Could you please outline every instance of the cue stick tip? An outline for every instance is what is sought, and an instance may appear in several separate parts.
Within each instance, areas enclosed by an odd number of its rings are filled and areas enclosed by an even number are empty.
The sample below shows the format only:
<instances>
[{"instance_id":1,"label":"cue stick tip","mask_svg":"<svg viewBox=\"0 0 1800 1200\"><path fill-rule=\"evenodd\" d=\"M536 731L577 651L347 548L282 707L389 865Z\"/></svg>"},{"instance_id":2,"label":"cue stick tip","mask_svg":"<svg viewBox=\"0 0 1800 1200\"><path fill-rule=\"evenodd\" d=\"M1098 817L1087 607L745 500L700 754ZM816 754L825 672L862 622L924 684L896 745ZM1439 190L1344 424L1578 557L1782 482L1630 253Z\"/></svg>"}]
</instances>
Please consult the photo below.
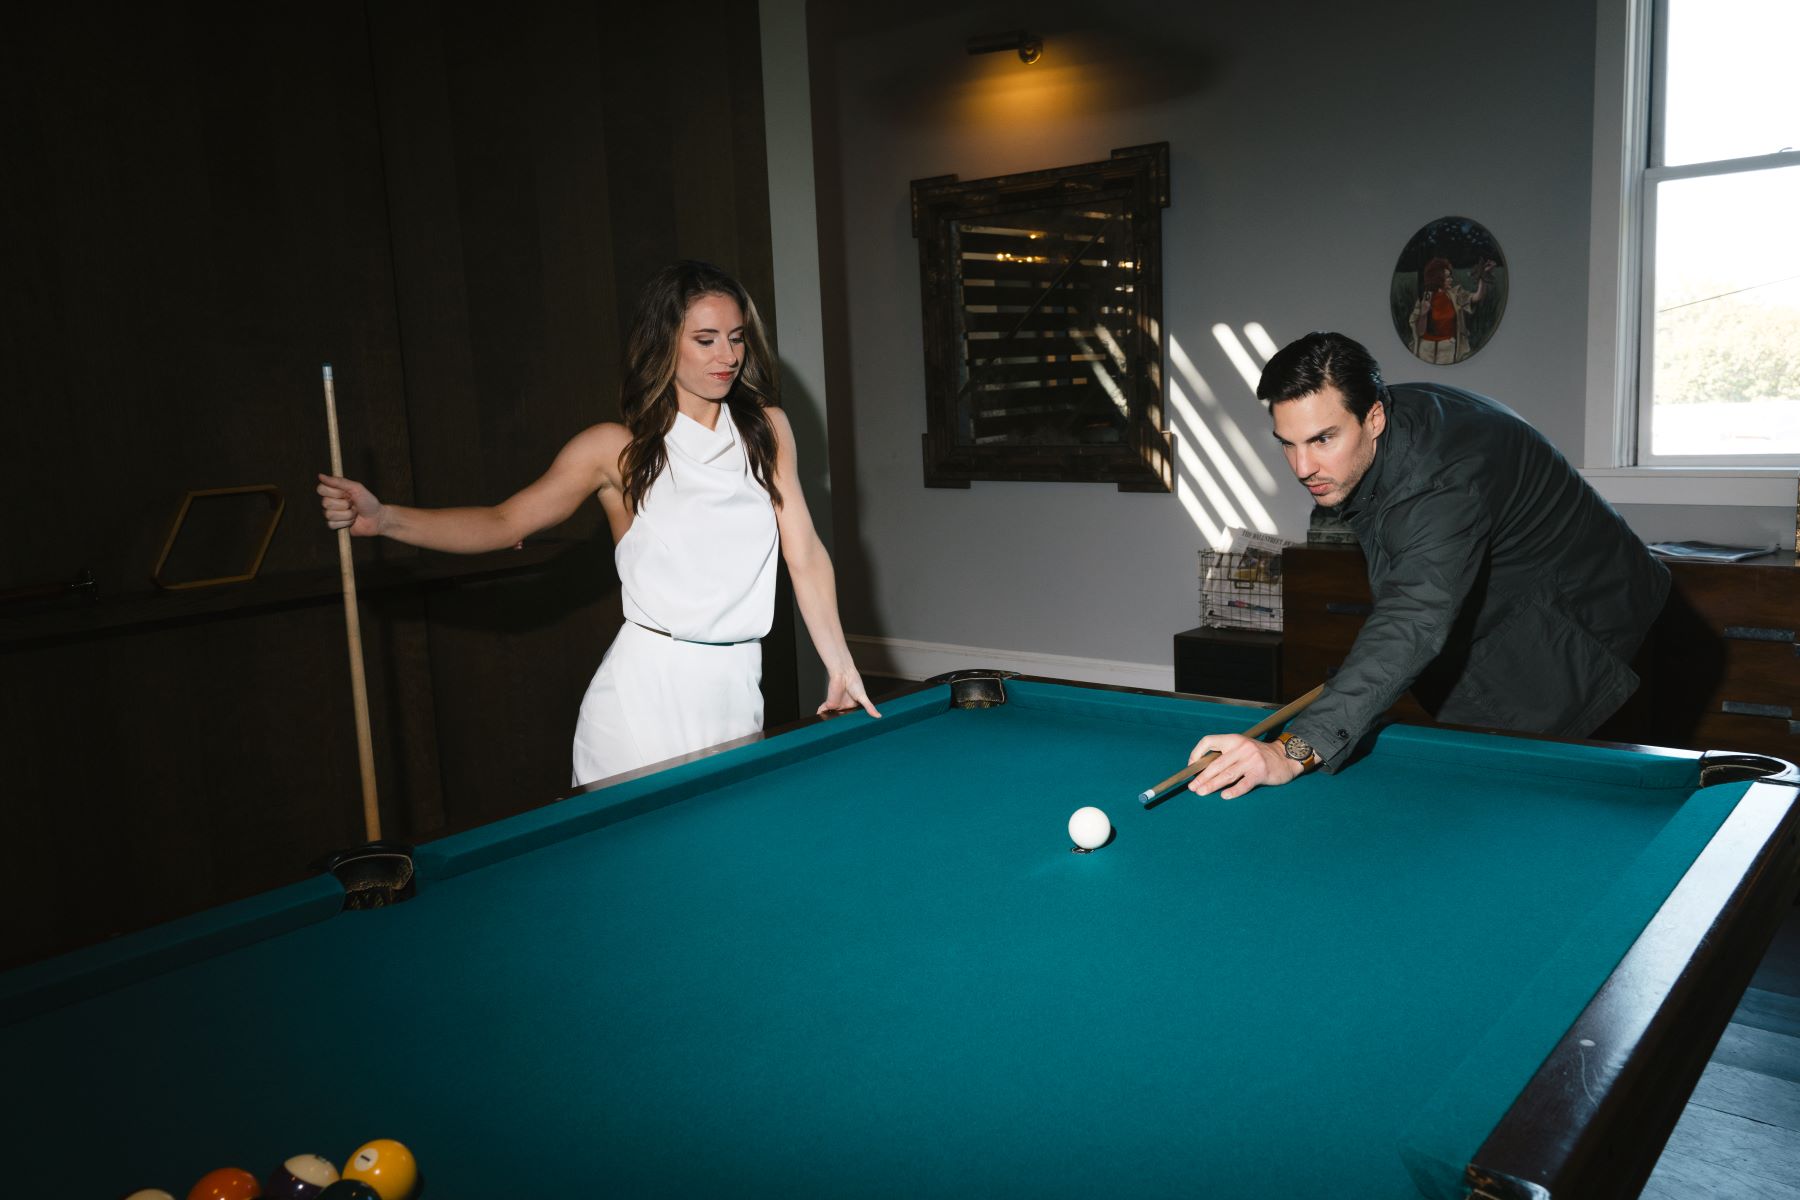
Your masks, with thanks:
<instances>
[{"instance_id":1,"label":"cue stick tip","mask_svg":"<svg viewBox=\"0 0 1800 1200\"><path fill-rule=\"evenodd\" d=\"M1148 789L1138 795L1138 802L1142 805L1148 805L1155 797L1157 793L1155 789Z\"/></svg>"},{"instance_id":2,"label":"cue stick tip","mask_svg":"<svg viewBox=\"0 0 1800 1200\"><path fill-rule=\"evenodd\" d=\"M330 363L325 363L322 367L322 374L324 381L329 382L333 381L333 371Z\"/></svg>"}]
</instances>

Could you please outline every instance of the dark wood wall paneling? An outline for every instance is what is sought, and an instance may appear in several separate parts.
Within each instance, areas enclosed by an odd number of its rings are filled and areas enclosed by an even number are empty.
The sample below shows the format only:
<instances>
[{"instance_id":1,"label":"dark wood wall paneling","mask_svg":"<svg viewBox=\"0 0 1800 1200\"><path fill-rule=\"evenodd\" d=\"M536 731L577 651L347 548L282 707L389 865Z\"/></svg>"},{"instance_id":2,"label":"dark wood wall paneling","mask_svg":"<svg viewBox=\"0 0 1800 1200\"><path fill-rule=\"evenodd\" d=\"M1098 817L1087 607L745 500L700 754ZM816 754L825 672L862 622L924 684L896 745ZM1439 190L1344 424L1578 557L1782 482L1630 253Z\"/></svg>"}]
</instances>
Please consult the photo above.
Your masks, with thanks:
<instances>
[{"instance_id":1,"label":"dark wood wall paneling","mask_svg":"<svg viewBox=\"0 0 1800 1200\"><path fill-rule=\"evenodd\" d=\"M573 432L616 414L619 348L637 287L674 257L707 257L738 273L774 321L755 7L725 1L621 14L608 5L484 6L376 0L285 9L197 4L18 17L0 51L0 348L9 363L3 461L23 506L0 550L0 589L93 571L102 599L77 611L39 606L0 612L0 719L5 749L1 967L299 878L319 854L360 839L360 805L334 547L315 515L310 474L327 463L318 365L334 363L347 468L388 499L433 504L493 502L536 476ZM567 784L568 744L580 696L620 618L608 538L596 505L556 532L562 547L450 564L390 543L357 543L368 669L386 832L421 840L536 805ZM147 575L184 489L275 482L290 503L258 580L213 593L153 593ZM766 651L769 720L794 715L791 620L782 612ZM698 69L691 32L717 30L727 50Z\"/></svg>"}]
</instances>

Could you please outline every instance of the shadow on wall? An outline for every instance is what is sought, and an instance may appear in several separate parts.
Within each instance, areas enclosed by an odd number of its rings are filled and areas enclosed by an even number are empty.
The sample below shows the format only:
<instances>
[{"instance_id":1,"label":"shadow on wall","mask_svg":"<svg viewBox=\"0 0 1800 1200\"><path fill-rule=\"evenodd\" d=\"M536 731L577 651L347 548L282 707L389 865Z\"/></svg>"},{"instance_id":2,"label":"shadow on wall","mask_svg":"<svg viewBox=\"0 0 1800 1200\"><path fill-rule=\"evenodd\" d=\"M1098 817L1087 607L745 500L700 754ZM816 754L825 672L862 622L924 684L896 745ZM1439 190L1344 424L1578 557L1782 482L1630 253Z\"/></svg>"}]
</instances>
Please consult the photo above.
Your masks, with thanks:
<instances>
[{"instance_id":1,"label":"shadow on wall","mask_svg":"<svg viewBox=\"0 0 1800 1200\"><path fill-rule=\"evenodd\" d=\"M832 489L827 431L819 415L823 407L822 401L800 382L793 365L782 359L779 363L780 377L780 407L787 415L795 436L798 474L810 508L826 507L826 512L812 512L813 520L822 532L833 528L828 504Z\"/></svg>"},{"instance_id":2,"label":"shadow on wall","mask_svg":"<svg viewBox=\"0 0 1800 1200\"><path fill-rule=\"evenodd\" d=\"M851 614L856 614L859 628L868 625L866 597L871 595L868 560L858 536L858 522L839 519L841 507L833 495L841 490L853 497L855 486L853 467L846 457L831 455L831 439L821 414L826 411L824 401L801 383L796 372L785 361L781 363L781 405L793 427L797 453L797 469L813 521L828 545L834 570L840 618L847 630L853 627ZM802 693L822 688L825 676L810 642L795 648ZM830 410L828 418L841 442L853 442L850 405L841 403Z\"/></svg>"},{"instance_id":3,"label":"shadow on wall","mask_svg":"<svg viewBox=\"0 0 1800 1200\"><path fill-rule=\"evenodd\" d=\"M1266 429L1245 430L1222 405L1214 388L1202 375L1180 339L1171 333L1166 340L1170 372L1166 384L1169 429L1176 435L1176 495L1197 530L1213 549L1222 549L1229 541L1228 528L1244 528L1274 535L1279 527L1266 502L1280 491L1280 482L1256 448L1269 445ZM1252 396L1262 367L1277 348L1259 323L1247 323L1241 340L1228 324L1215 325L1212 332Z\"/></svg>"}]
</instances>

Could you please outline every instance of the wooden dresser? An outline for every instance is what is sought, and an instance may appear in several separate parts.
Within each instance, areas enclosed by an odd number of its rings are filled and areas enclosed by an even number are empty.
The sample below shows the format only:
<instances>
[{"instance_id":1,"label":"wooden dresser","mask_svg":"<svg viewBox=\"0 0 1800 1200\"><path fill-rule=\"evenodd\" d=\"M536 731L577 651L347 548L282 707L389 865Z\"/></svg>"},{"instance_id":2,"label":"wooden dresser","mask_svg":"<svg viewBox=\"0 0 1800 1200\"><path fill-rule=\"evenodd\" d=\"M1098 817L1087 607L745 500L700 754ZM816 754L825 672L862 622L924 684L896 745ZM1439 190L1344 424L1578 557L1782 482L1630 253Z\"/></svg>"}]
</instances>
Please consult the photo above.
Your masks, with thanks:
<instances>
[{"instance_id":1,"label":"wooden dresser","mask_svg":"<svg viewBox=\"0 0 1800 1200\"><path fill-rule=\"evenodd\" d=\"M1635 666L1644 682L1637 695L1595 738L1704 750L1748 750L1800 763L1800 569L1789 552L1741 564L1670 563L1674 584L1669 602ZM1281 661L1282 695L1297 696L1337 670L1371 606L1362 552L1354 547L1310 546L1287 549L1283 554L1284 628ZM1430 720L1409 694L1391 709L1393 717L1410 723Z\"/></svg>"}]
</instances>

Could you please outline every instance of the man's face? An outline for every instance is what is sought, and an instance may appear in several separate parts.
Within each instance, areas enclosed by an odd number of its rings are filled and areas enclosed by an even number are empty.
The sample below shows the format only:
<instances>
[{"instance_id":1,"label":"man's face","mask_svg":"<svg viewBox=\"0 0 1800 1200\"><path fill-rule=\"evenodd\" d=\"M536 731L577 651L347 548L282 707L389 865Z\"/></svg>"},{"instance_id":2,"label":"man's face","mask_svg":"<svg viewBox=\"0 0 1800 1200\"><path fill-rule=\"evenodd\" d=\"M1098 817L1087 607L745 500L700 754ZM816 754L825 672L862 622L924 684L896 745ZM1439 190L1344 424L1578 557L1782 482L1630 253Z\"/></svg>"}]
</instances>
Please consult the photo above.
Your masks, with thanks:
<instances>
[{"instance_id":1,"label":"man's face","mask_svg":"<svg viewBox=\"0 0 1800 1200\"><path fill-rule=\"evenodd\" d=\"M1385 429L1385 410L1378 400L1360 423L1355 419L1337 387L1329 386L1299 398L1277 402L1271 406L1274 432L1294 473L1320 507L1336 507L1349 496L1374 462L1377 440Z\"/></svg>"}]
</instances>

